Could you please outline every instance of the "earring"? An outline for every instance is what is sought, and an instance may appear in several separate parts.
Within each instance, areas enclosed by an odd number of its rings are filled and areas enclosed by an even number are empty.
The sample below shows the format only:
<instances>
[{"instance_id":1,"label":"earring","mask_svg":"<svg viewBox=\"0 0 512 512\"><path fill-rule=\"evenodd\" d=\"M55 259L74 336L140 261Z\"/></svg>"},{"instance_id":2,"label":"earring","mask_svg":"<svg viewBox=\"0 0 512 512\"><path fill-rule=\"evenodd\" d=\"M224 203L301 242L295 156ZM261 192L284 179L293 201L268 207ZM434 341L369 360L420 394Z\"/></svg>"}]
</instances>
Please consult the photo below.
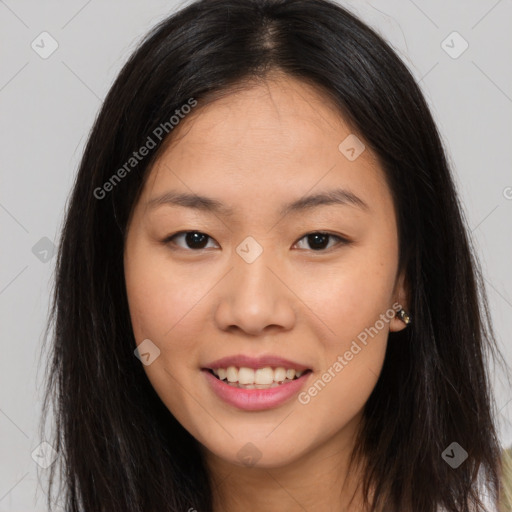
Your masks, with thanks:
<instances>
[{"instance_id":1,"label":"earring","mask_svg":"<svg viewBox=\"0 0 512 512\"><path fill-rule=\"evenodd\" d=\"M404 309L400 309L396 314L395 316L401 320L407 325L409 325L412 321L410 316Z\"/></svg>"}]
</instances>

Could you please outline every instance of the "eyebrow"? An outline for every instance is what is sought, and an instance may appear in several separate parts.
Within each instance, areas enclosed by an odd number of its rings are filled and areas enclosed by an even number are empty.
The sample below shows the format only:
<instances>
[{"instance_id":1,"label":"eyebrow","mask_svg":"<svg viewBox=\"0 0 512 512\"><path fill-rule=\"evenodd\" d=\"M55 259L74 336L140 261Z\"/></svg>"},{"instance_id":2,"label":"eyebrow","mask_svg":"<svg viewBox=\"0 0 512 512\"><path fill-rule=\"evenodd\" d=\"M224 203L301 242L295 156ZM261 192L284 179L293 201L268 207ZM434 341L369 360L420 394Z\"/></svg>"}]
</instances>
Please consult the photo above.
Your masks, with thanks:
<instances>
[{"instance_id":1,"label":"eyebrow","mask_svg":"<svg viewBox=\"0 0 512 512\"><path fill-rule=\"evenodd\" d=\"M356 207L366 211L370 210L368 204L359 197L349 190L339 188L322 192L304 197L284 205L280 213L283 216L291 213L300 212L325 205L346 205ZM217 213L226 216L231 216L235 213L233 209L228 207L218 200L204 196L174 191L169 191L161 195L147 201L146 207L153 209L162 205L172 205L196 209L202 211Z\"/></svg>"}]
</instances>

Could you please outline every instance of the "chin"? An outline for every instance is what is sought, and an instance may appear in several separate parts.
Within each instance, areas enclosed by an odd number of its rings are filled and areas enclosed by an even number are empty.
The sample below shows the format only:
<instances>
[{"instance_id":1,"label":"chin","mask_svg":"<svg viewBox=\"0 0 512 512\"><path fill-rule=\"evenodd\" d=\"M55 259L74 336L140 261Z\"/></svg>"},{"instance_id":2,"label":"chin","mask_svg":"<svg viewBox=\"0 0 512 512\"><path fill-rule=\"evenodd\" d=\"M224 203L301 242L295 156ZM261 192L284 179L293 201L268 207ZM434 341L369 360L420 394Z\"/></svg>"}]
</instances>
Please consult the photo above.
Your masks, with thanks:
<instances>
[{"instance_id":1,"label":"chin","mask_svg":"<svg viewBox=\"0 0 512 512\"><path fill-rule=\"evenodd\" d=\"M242 467L250 467L262 469L267 469L280 468L295 463L307 449L305 445L301 450L297 445L298 442L289 437L287 439L277 436L273 439L263 437L257 438L246 435L216 444L212 442L202 443L208 451L212 453L226 464Z\"/></svg>"}]
</instances>

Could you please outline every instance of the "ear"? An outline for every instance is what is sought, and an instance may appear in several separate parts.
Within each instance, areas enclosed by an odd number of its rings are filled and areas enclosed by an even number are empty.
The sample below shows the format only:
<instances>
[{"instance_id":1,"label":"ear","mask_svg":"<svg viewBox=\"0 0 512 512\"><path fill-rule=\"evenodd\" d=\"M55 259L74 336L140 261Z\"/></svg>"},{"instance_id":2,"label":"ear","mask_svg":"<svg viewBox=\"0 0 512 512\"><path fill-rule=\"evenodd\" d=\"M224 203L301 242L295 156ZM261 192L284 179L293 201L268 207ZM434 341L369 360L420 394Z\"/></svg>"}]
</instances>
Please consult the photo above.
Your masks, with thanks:
<instances>
[{"instance_id":1,"label":"ear","mask_svg":"<svg viewBox=\"0 0 512 512\"><path fill-rule=\"evenodd\" d=\"M397 308L396 304L400 305L406 312L410 314L409 305L409 296L410 298L409 286L405 275L405 271L402 271L397 278L393 295L393 308L397 313ZM390 321L390 332L397 332L407 328L407 324L399 318L395 316Z\"/></svg>"}]
</instances>

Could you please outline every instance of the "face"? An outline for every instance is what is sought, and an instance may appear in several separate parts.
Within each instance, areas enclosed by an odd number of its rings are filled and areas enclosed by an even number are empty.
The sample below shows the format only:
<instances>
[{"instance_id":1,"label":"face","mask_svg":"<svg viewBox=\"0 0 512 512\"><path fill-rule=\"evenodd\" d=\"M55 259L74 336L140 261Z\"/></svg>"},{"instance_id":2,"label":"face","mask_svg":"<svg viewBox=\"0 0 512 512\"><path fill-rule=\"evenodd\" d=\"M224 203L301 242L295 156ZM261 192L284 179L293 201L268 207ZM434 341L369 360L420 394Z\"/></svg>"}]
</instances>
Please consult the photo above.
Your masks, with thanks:
<instances>
[{"instance_id":1,"label":"face","mask_svg":"<svg viewBox=\"0 0 512 512\"><path fill-rule=\"evenodd\" d=\"M133 330L137 344L144 343L146 375L166 407L214 458L240 466L254 463L269 468L293 463L328 445L335 452L340 443L350 443L361 417L361 411L375 385L383 363L389 331L398 331L406 326L394 316L398 304L407 307L403 281L398 274L398 235L393 201L378 161L321 93L306 84L282 76L228 95L190 113L173 132L175 138L153 167L129 223L124 256L125 277Z\"/></svg>"}]
</instances>

